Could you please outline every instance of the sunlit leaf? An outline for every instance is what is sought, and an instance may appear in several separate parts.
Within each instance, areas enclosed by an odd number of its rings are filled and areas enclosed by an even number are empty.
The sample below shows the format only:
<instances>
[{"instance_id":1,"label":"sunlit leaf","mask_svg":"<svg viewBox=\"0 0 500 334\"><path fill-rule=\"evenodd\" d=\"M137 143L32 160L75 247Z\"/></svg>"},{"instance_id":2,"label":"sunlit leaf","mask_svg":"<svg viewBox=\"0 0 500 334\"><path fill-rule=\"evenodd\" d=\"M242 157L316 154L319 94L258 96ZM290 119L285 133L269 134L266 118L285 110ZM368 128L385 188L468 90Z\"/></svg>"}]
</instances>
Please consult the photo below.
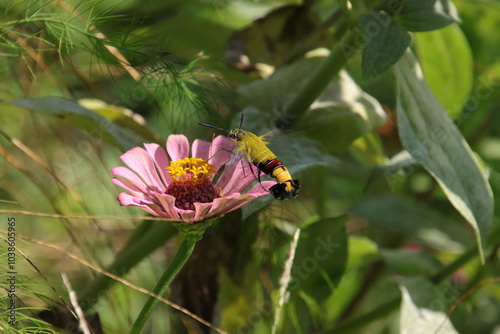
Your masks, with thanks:
<instances>
[{"instance_id":1,"label":"sunlit leaf","mask_svg":"<svg viewBox=\"0 0 500 334\"><path fill-rule=\"evenodd\" d=\"M402 143L415 160L422 164L437 181L455 208L464 216L475 231L479 248L481 255L489 231L491 227L493 211L493 201L491 189L482 170L468 145L454 124L447 116L446 112L436 99L425 82L417 61L411 52L407 52L394 67L394 73L396 81L398 126Z\"/></svg>"},{"instance_id":2,"label":"sunlit leaf","mask_svg":"<svg viewBox=\"0 0 500 334\"><path fill-rule=\"evenodd\" d=\"M135 113L130 109L108 104L103 101L95 99L82 99L77 102L79 104L87 109L91 110L111 121L119 126L129 130L145 139L148 142L154 142L158 140L155 134L147 127L145 119L140 115Z\"/></svg>"},{"instance_id":3,"label":"sunlit leaf","mask_svg":"<svg viewBox=\"0 0 500 334\"><path fill-rule=\"evenodd\" d=\"M356 139L368 133L384 123L387 118L386 114L377 100L362 90L354 81L347 72L341 71L338 79L331 84L303 117L299 124L305 127L305 131L310 137L322 142L326 149L333 152L338 152L344 150Z\"/></svg>"},{"instance_id":4,"label":"sunlit leaf","mask_svg":"<svg viewBox=\"0 0 500 334\"><path fill-rule=\"evenodd\" d=\"M455 24L442 29L430 32L420 33L414 35L417 48L417 53L426 81L438 100L447 112L449 116L453 118L457 117L467 99L472 87L473 73L472 54L466 38L458 26Z\"/></svg>"},{"instance_id":5,"label":"sunlit leaf","mask_svg":"<svg viewBox=\"0 0 500 334\"><path fill-rule=\"evenodd\" d=\"M402 294L402 299L400 319L400 329L399 333L414 334L440 333L449 334L453 334L458 333L453 326L447 316L445 310L445 304L443 301L443 289L440 289L423 278L420 277L402 280L403 285L400 287Z\"/></svg>"},{"instance_id":6,"label":"sunlit leaf","mask_svg":"<svg viewBox=\"0 0 500 334\"><path fill-rule=\"evenodd\" d=\"M388 70L402 56L406 49L410 45L411 39L410 34L402 28L400 24L392 20L391 16L388 15L383 12L373 13L362 15L359 20L359 26L363 32L364 40L362 63L362 78L365 80L372 78Z\"/></svg>"}]
</instances>

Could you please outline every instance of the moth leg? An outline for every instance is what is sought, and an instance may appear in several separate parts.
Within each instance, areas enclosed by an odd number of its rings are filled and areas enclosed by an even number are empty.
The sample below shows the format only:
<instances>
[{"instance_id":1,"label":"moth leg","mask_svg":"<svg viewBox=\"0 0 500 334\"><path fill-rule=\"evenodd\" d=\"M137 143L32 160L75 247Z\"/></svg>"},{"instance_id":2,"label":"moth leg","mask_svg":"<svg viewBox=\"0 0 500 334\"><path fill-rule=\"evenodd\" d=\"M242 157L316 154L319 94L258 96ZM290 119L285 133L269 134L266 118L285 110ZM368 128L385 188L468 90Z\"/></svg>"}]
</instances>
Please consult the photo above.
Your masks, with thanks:
<instances>
[{"instance_id":1,"label":"moth leg","mask_svg":"<svg viewBox=\"0 0 500 334\"><path fill-rule=\"evenodd\" d=\"M222 151L224 151L228 152L231 156L238 155L238 153L236 153L230 150L223 148L220 149L214 153L211 157L209 157L207 161L211 160L212 158Z\"/></svg>"},{"instance_id":2,"label":"moth leg","mask_svg":"<svg viewBox=\"0 0 500 334\"><path fill-rule=\"evenodd\" d=\"M269 190L264 188L264 186L262 184L261 177L262 173L259 169L258 174L259 175L257 175L259 183L264 190L268 192L271 190Z\"/></svg>"}]
</instances>

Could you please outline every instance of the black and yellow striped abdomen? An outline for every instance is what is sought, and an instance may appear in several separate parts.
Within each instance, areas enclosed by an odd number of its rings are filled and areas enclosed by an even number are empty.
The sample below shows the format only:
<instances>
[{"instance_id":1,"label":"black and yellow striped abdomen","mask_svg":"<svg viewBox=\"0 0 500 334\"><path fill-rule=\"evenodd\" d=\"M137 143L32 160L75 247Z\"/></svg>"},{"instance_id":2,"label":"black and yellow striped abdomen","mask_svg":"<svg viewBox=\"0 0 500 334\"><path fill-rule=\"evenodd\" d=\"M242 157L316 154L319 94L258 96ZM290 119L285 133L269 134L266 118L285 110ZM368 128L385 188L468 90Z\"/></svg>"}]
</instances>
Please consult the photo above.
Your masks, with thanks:
<instances>
[{"instance_id":1,"label":"black and yellow striped abdomen","mask_svg":"<svg viewBox=\"0 0 500 334\"><path fill-rule=\"evenodd\" d=\"M267 143L260 137L252 133L239 129L237 129L230 132L229 137L235 140L236 146L235 152L242 152L248 161L254 164L261 172L274 178L278 183L270 188L270 190L275 197L282 200L286 198L291 198L296 197L299 189L300 188L298 180L293 180L288 170L281 161L266 145Z\"/></svg>"}]
</instances>

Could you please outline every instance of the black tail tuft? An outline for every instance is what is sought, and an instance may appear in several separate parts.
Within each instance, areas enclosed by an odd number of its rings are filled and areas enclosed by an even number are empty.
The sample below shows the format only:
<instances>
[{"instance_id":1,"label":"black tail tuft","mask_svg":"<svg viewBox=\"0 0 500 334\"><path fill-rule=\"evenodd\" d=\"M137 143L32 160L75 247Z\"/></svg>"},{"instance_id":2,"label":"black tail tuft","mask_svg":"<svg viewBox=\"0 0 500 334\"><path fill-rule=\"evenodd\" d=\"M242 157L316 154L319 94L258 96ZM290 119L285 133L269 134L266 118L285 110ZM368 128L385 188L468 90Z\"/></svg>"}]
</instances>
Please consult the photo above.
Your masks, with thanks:
<instances>
[{"instance_id":1,"label":"black tail tuft","mask_svg":"<svg viewBox=\"0 0 500 334\"><path fill-rule=\"evenodd\" d=\"M284 199L296 197L300 188L298 180L290 180L285 183L278 183L274 185L270 188L270 191L276 199L284 200Z\"/></svg>"}]
</instances>

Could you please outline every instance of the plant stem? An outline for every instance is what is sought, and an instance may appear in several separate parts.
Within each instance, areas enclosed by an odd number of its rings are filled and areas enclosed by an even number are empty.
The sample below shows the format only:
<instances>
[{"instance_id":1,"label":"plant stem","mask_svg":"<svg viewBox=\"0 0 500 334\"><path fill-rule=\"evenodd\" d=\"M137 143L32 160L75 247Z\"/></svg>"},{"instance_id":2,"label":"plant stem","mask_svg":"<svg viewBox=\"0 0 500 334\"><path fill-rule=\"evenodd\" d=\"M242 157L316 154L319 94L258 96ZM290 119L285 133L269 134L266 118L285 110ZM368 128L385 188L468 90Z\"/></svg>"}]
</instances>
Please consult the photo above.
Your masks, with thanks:
<instances>
[{"instance_id":1,"label":"plant stem","mask_svg":"<svg viewBox=\"0 0 500 334\"><path fill-rule=\"evenodd\" d=\"M435 284L439 283L446 279L467 263L474 258L479 255L478 252L477 245L475 245L470 247L462 254L446 267L431 277L430 280Z\"/></svg>"},{"instance_id":2,"label":"plant stem","mask_svg":"<svg viewBox=\"0 0 500 334\"><path fill-rule=\"evenodd\" d=\"M330 55L322 62L311 76L308 83L304 87L295 97L291 102L286 109L286 114L277 120L277 127L282 129L293 127L300 117L304 115L310 106L323 92L333 79L345 65L347 61L358 49L355 44L357 33L349 29L331 51Z\"/></svg>"},{"instance_id":3,"label":"plant stem","mask_svg":"<svg viewBox=\"0 0 500 334\"><path fill-rule=\"evenodd\" d=\"M164 273L154 288L153 293L160 296L164 294L169 285L176 276L187 261L192 253L197 242L202 237L205 230L210 224L196 224L204 226L200 228L187 226L179 226L181 233L184 233L185 238L179 249ZM132 328L130 334L139 334L150 316L154 308L158 304L158 299L150 296L149 298L143 307L139 315L136 319Z\"/></svg>"}]
</instances>

